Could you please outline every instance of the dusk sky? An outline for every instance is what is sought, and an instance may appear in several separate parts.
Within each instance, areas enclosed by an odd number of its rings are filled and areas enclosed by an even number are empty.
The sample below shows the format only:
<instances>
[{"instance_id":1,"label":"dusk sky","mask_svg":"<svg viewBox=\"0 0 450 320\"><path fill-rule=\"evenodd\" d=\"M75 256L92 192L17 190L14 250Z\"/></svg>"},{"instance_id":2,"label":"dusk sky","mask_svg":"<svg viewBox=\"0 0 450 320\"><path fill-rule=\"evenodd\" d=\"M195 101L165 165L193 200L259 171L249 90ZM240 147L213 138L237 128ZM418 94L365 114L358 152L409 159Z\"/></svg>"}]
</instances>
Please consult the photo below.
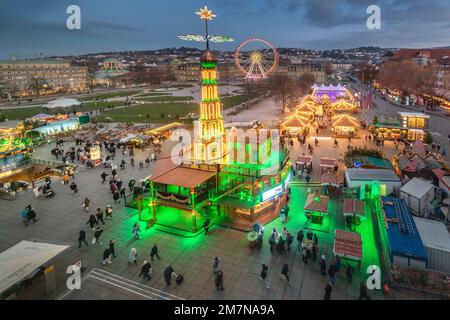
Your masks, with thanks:
<instances>
[{"instance_id":1,"label":"dusk sky","mask_svg":"<svg viewBox=\"0 0 450 320\"><path fill-rule=\"evenodd\" d=\"M211 25L211 34L228 35L236 39L235 43L217 46L213 48L233 50L240 41L253 36L266 38L278 47L295 47L311 49L350 48L362 46L401 47L437 47L450 46L450 1L445 0L288 0L208 0L207 4L218 16ZM126 1L112 0L0 0L0 58L31 58L40 53L46 56L115 51L155 49L168 47L193 46L197 44L179 40L176 35L188 33L201 33L203 25L194 12L205 5L205 0L130 0ZM66 7L74 3L81 7L82 30L69 31L66 27ZM381 6L382 30L369 30L366 26L367 15L366 10L371 3Z\"/></svg>"}]
</instances>

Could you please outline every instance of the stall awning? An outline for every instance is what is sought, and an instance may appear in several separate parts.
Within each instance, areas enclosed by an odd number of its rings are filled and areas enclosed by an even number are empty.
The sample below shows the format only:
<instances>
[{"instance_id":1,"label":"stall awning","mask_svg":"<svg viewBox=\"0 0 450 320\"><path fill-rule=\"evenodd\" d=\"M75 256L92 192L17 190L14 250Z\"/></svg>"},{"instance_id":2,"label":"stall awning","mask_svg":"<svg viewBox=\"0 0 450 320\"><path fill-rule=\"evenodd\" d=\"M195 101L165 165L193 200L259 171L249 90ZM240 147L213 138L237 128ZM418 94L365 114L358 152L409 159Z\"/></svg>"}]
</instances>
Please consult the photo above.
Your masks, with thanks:
<instances>
[{"instance_id":1,"label":"stall awning","mask_svg":"<svg viewBox=\"0 0 450 320\"><path fill-rule=\"evenodd\" d=\"M0 292L3 292L25 278L48 261L69 247L65 245L56 245L52 244L27 241L22 241L0 254Z\"/></svg>"},{"instance_id":2,"label":"stall awning","mask_svg":"<svg viewBox=\"0 0 450 320\"><path fill-rule=\"evenodd\" d=\"M188 188L194 188L204 182L215 176L216 174L215 172L185 167L173 165L171 168L163 172L160 172L164 169L159 167L158 174L159 175L153 174L151 180L152 182L157 183L168 185L173 185ZM167 167L166 168L170 167L170 165Z\"/></svg>"},{"instance_id":3,"label":"stall awning","mask_svg":"<svg viewBox=\"0 0 450 320\"><path fill-rule=\"evenodd\" d=\"M341 257L357 260L362 260L362 241L361 237L359 233L349 232L342 230L335 230L334 249L334 254Z\"/></svg>"}]
</instances>

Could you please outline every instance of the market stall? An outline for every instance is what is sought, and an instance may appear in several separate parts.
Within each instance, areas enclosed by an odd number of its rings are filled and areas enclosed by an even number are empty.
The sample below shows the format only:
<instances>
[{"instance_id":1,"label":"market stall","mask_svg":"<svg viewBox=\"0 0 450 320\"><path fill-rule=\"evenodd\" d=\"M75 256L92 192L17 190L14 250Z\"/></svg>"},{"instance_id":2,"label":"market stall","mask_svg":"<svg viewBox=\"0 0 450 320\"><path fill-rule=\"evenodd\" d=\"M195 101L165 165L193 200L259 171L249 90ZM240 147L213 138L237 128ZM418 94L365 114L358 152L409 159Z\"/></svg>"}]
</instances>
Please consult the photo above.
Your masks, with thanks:
<instances>
[{"instance_id":1,"label":"market stall","mask_svg":"<svg viewBox=\"0 0 450 320\"><path fill-rule=\"evenodd\" d=\"M342 114L336 116L332 118L332 130L333 136L338 137L353 137L356 133L358 129L360 126L357 119L350 116L346 114Z\"/></svg>"},{"instance_id":2,"label":"market stall","mask_svg":"<svg viewBox=\"0 0 450 320\"><path fill-rule=\"evenodd\" d=\"M313 223L322 224L324 216L328 214L328 206L329 198L328 196L320 195L318 191L308 194L304 207L305 214Z\"/></svg>"},{"instance_id":3,"label":"market stall","mask_svg":"<svg viewBox=\"0 0 450 320\"><path fill-rule=\"evenodd\" d=\"M322 186L326 186L330 185L334 187L339 187L339 179L338 175L334 172L326 172L322 174L321 179L321 184Z\"/></svg>"},{"instance_id":4,"label":"market stall","mask_svg":"<svg viewBox=\"0 0 450 320\"><path fill-rule=\"evenodd\" d=\"M333 158L322 157L320 160L320 164L321 172L335 171L334 170L334 169L337 164L337 160Z\"/></svg>"},{"instance_id":5,"label":"market stall","mask_svg":"<svg viewBox=\"0 0 450 320\"><path fill-rule=\"evenodd\" d=\"M308 126L308 125L310 121L309 119L303 116L298 114L295 114L290 116L284 120L281 124L281 128L286 131L290 134L303 134Z\"/></svg>"},{"instance_id":6,"label":"market stall","mask_svg":"<svg viewBox=\"0 0 450 320\"><path fill-rule=\"evenodd\" d=\"M362 261L362 241L360 233L350 232L336 229L335 231L334 246L333 251L335 255L340 257L358 261Z\"/></svg>"},{"instance_id":7,"label":"market stall","mask_svg":"<svg viewBox=\"0 0 450 320\"><path fill-rule=\"evenodd\" d=\"M303 169L301 168L312 171L312 161L313 157L311 156L298 156L295 162L296 168L297 171L301 171Z\"/></svg>"},{"instance_id":8,"label":"market stall","mask_svg":"<svg viewBox=\"0 0 450 320\"><path fill-rule=\"evenodd\" d=\"M345 200L344 198L343 214L346 219L347 227L352 230L353 230L353 226L358 225L360 225L362 221L366 219L365 206L364 202L358 199L350 198L346 198Z\"/></svg>"}]
</instances>

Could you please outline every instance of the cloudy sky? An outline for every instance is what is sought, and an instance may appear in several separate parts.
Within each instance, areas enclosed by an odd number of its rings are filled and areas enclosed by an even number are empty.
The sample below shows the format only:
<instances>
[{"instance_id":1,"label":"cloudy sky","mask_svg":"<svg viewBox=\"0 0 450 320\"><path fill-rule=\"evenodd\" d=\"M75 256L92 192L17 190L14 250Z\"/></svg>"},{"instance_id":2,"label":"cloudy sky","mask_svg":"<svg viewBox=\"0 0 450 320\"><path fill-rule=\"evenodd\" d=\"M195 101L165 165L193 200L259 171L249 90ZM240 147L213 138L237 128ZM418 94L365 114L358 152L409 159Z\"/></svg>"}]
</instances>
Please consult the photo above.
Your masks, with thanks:
<instances>
[{"instance_id":1,"label":"cloudy sky","mask_svg":"<svg viewBox=\"0 0 450 320\"><path fill-rule=\"evenodd\" d=\"M297 47L315 49L348 48L368 45L386 47L435 47L450 46L450 0L445 0L208 0L207 4L218 16L211 26L211 33L231 36L238 42L253 36L264 37L279 47ZM202 25L194 12L205 4L204 0L29 0L0 0L0 58L33 58L39 53L46 55L62 55L111 51L156 49L165 47L194 46L196 43L186 43L177 39L177 35L187 33L202 33ZM69 31L66 27L66 9L72 3L81 7L82 30ZM382 30L370 30L366 27L367 7L373 4L380 6ZM215 46L219 49L233 50L237 43Z\"/></svg>"}]
</instances>

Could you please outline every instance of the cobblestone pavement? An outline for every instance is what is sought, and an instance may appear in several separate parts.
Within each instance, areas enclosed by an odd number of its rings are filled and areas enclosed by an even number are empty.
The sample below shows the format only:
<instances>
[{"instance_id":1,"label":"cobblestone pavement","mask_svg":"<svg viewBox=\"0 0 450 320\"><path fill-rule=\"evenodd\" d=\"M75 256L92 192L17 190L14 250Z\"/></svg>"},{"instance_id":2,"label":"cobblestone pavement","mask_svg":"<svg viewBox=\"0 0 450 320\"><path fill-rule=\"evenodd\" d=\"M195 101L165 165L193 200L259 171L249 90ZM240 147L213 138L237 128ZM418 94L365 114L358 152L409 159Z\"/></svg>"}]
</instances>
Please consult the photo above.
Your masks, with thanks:
<instances>
[{"instance_id":1,"label":"cobblestone pavement","mask_svg":"<svg viewBox=\"0 0 450 320\"><path fill-rule=\"evenodd\" d=\"M208 236L202 234L194 238L185 238L150 229L141 224L141 240L134 240L131 230L137 219L137 212L120 204L114 204L107 184L100 184L100 175L104 168L95 168L77 174L75 179L79 187L79 193L74 195L59 181L53 181L53 187L57 195L50 199L35 198L30 190L17 196L14 201L0 200L0 252L23 240L32 240L71 246L52 261L56 269L57 288L49 295L44 294L42 286L37 285L19 294L19 298L26 299L34 298L47 299L61 298L68 299L162 299L166 298L203 299L322 299L326 278L320 275L318 263L304 264L295 249L285 254L271 253L267 242L270 232L266 231L263 248L259 251L249 248L246 234L235 230L215 227ZM83 211L81 204L85 196L90 197L92 213L99 207L104 208L108 203L113 206L113 219L106 222L100 244L77 248L78 231L86 229L88 241L92 239L92 232L86 225L89 214ZM81 259L86 270L82 290L67 294L65 268ZM352 284L348 285L345 276L341 275L332 294L332 299L356 299L359 294L359 281L366 276L356 274ZM149 251L154 241L158 243L161 259L152 262L153 276L151 282L138 277L142 262L149 259ZM129 156L124 156L128 164L126 170L118 172L126 186L131 176L137 180L151 174L153 166L140 171L137 165L134 169L129 166ZM215 290L212 263L215 256L221 257L225 291L219 292ZM164 268L171 264L176 272L185 275L184 284L167 286L162 275ZM27 204L32 204L36 209L39 221L26 227L21 221L20 212ZM332 251L332 237L326 232L318 232L320 253L325 254L329 263ZM116 257L110 265L102 265L102 254L110 238L116 241ZM422 299L435 297L407 291L394 291L388 299ZM292 212L286 226L293 234L304 227L299 222L300 212ZM267 289L259 279L261 263L266 263L269 267L268 281L271 287ZM291 279L289 283L279 277L283 263L287 263L291 271ZM138 250L138 265L128 264L128 252L132 247ZM49 145L37 150L34 156L43 159L50 158ZM292 198L300 202L306 190L301 187L293 187ZM135 157L136 163L150 154L151 150L143 152L138 150ZM279 230L283 224L277 219L266 226L267 231L276 226ZM327 154L332 151L321 142L319 152ZM163 154L170 154L170 142L163 146ZM375 300L384 298L380 292L373 292L372 296ZM117 155L118 161L123 156Z\"/></svg>"}]
</instances>

